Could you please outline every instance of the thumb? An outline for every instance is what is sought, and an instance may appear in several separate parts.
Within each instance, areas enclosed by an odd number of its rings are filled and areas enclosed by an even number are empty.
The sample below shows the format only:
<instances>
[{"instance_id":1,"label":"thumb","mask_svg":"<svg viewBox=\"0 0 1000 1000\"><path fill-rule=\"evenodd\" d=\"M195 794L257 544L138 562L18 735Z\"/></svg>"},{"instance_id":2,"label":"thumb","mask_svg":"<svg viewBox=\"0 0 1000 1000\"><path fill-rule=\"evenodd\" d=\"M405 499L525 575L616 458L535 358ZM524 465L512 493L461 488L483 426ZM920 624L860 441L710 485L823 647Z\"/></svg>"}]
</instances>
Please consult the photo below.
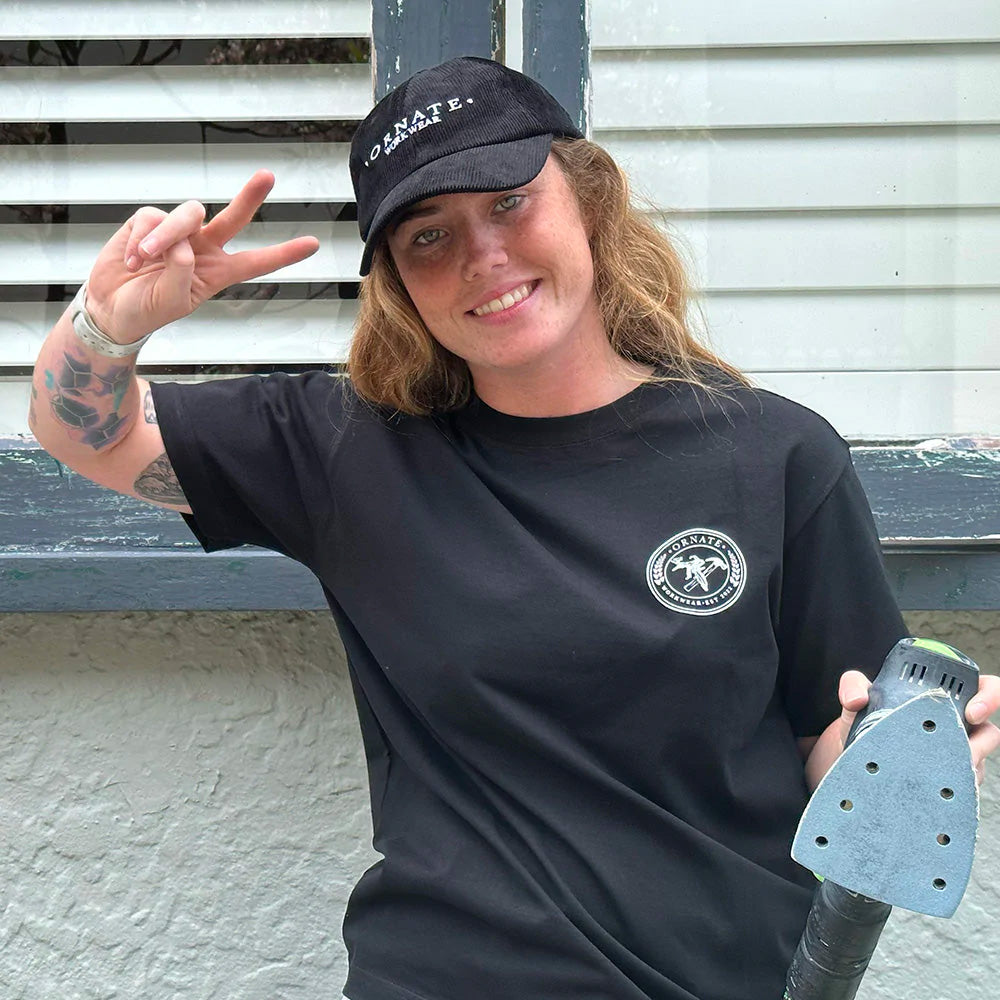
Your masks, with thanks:
<instances>
[{"instance_id":1,"label":"thumb","mask_svg":"<svg viewBox=\"0 0 1000 1000\"><path fill-rule=\"evenodd\" d=\"M865 708L868 703L868 693L872 682L860 671L852 670L846 672L841 676L839 684L838 695L842 708L840 720L841 738L845 741L848 734L858 712Z\"/></svg>"}]
</instances>

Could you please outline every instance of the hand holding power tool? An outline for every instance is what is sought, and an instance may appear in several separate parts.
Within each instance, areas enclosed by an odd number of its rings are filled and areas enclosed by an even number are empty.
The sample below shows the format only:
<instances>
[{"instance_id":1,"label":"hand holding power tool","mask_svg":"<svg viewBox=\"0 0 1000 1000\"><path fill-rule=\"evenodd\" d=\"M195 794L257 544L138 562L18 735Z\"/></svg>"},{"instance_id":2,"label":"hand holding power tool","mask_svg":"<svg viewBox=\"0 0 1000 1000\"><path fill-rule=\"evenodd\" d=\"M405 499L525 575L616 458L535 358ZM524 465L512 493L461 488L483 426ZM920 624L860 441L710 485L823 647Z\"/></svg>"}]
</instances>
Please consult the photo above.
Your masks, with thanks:
<instances>
[{"instance_id":1,"label":"hand holding power tool","mask_svg":"<svg viewBox=\"0 0 1000 1000\"><path fill-rule=\"evenodd\" d=\"M788 974L784 1000L850 1000L855 996L892 905L940 916L950 916L958 906L970 877L978 819L978 794L964 711L979 688L979 669L973 661L948 645L929 640L903 639L892 649L870 691L868 706L857 715L846 740L844 752L819 784L803 815L792 848L792 856L823 879Z\"/></svg>"}]
</instances>

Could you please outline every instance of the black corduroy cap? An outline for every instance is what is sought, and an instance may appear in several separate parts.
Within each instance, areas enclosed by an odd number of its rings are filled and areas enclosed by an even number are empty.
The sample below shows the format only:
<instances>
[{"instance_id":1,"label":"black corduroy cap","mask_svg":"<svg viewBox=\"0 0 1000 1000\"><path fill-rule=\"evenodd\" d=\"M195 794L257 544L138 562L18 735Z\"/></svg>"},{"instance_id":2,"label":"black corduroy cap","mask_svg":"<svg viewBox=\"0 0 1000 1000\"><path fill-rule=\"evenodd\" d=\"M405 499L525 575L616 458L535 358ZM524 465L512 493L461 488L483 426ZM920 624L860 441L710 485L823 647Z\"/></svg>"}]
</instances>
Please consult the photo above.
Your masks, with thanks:
<instances>
[{"instance_id":1,"label":"black corduroy cap","mask_svg":"<svg viewBox=\"0 0 1000 1000\"><path fill-rule=\"evenodd\" d=\"M470 191L502 191L526 184L542 170L554 136L583 137L561 105L538 82L497 62L475 57L460 57L415 74L382 99L360 125L351 144L350 167L357 202L359 227L365 247L359 273L368 274L373 252L385 228L401 210L423 199L442 194Z\"/></svg>"}]
</instances>

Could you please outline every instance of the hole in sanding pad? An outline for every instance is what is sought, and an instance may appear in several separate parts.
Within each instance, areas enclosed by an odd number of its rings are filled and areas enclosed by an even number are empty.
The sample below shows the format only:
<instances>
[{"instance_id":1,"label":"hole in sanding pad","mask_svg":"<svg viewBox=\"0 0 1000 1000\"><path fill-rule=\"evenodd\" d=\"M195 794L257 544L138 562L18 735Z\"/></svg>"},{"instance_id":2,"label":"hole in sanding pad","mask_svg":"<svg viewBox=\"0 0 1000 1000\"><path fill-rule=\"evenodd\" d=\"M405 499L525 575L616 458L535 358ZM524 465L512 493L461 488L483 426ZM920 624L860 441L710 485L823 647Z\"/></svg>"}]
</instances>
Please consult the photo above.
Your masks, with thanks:
<instances>
[{"instance_id":1,"label":"hole in sanding pad","mask_svg":"<svg viewBox=\"0 0 1000 1000\"><path fill-rule=\"evenodd\" d=\"M873 774L878 773L879 767L877 763L873 761L871 761L866 764L866 769L869 773Z\"/></svg>"},{"instance_id":2,"label":"hole in sanding pad","mask_svg":"<svg viewBox=\"0 0 1000 1000\"><path fill-rule=\"evenodd\" d=\"M819 836L815 838L815 842L818 847L823 848L827 847L829 842L827 838L823 836Z\"/></svg>"},{"instance_id":3,"label":"hole in sanding pad","mask_svg":"<svg viewBox=\"0 0 1000 1000\"><path fill-rule=\"evenodd\" d=\"M938 890L944 890L946 887L946 881L941 878L937 878L933 880L933 887Z\"/></svg>"},{"instance_id":4,"label":"hole in sanding pad","mask_svg":"<svg viewBox=\"0 0 1000 1000\"><path fill-rule=\"evenodd\" d=\"M846 799L840 802L840 808L844 811L851 811L853 808L853 803L850 799Z\"/></svg>"},{"instance_id":5,"label":"hole in sanding pad","mask_svg":"<svg viewBox=\"0 0 1000 1000\"><path fill-rule=\"evenodd\" d=\"M947 846L950 842L950 836L942 833L938 835L936 839L939 844L943 846Z\"/></svg>"},{"instance_id":6,"label":"hole in sanding pad","mask_svg":"<svg viewBox=\"0 0 1000 1000\"><path fill-rule=\"evenodd\" d=\"M926 720L923 724L923 728L926 732L930 733L936 731L936 723L932 720Z\"/></svg>"},{"instance_id":7,"label":"hole in sanding pad","mask_svg":"<svg viewBox=\"0 0 1000 1000\"><path fill-rule=\"evenodd\" d=\"M950 788L942 788L940 792L941 797L946 800L950 800L954 798L954 791Z\"/></svg>"}]
</instances>

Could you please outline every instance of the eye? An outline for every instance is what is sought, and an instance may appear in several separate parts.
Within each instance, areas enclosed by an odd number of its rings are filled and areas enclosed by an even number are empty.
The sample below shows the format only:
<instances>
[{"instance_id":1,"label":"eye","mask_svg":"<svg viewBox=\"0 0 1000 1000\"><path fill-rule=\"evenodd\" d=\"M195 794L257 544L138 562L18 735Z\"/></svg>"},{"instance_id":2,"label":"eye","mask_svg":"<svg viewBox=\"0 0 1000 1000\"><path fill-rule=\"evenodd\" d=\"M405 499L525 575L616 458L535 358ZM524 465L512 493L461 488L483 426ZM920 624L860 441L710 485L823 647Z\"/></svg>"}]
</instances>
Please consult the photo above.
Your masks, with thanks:
<instances>
[{"instance_id":1,"label":"eye","mask_svg":"<svg viewBox=\"0 0 1000 1000\"><path fill-rule=\"evenodd\" d=\"M508 194L497 200L495 207L501 211L509 211L516 207L523 199L524 195L514 194Z\"/></svg>"},{"instance_id":2,"label":"eye","mask_svg":"<svg viewBox=\"0 0 1000 1000\"><path fill-rule=\"evenodd\" d=\"M417 245L426 246L431 245L438 240L443 232L441 229L429 229L421 232L415 236L412 242Z\"/></svg>"}]
</instances>

